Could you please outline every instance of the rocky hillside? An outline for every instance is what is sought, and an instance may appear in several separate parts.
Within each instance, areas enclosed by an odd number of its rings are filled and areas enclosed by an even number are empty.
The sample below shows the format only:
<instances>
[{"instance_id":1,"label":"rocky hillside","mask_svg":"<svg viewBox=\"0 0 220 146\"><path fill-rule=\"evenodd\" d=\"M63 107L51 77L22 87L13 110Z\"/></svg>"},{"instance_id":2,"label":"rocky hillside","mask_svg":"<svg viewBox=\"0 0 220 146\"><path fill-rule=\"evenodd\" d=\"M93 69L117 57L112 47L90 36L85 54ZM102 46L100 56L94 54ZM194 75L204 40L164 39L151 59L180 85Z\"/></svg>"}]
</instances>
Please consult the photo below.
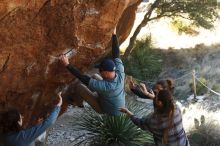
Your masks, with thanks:
<instances>
[{"instance_id":1,"label":"rocky hillside","mask_svg":"<svg viewBox=\"0 0 220 146\"><path fill-rule=\"evenodd\" d=\"M192 94L191 88L189 86L190 82L192 82L192 70L195 69L196 73L196 77L201 79L202 77L205 81L207 86L213 89L218 92L220 92L220 79L219 81L220 72L219 67L220 69L219 60L220 50L219 45L211 46L197 45L196 48L191 48L178 50L174 50L172 49L164 51L163 70L164 71L160 74L160 78L172 78L175 80L176 84L176 90L175 95L180 99L185 99L190 95ZM218 98L218 95L214 94L213 93L206 90L204 92L200 91L202 93L198 93L199 95L204 94L210 93L209 97L210 96L213 96ZM205 86L204 89L206 89Z\"/></svg>"}]
</instances>

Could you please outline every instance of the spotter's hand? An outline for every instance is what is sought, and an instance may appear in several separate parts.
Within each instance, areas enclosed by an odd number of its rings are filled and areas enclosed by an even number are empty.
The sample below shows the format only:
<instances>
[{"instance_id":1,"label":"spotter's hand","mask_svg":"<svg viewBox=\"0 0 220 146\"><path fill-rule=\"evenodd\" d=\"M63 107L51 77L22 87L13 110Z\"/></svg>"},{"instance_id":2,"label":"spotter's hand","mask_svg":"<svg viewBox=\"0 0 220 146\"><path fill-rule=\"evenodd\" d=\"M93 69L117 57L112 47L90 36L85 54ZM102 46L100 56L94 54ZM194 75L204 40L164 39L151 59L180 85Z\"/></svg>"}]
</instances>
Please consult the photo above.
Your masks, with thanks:
<instances>
[{"instance_id":1,"label":"spotter's hand","mask_svg":"<svg viewBox=\"0 0 220 146\"><path fill-rule=\"evenodd\" d=\"M61 97L62 92L60 92L56 95L58 95L59 101L57 105L57 106L61 107L62 103L62 95Z\"/></svg>"}]
</instances>

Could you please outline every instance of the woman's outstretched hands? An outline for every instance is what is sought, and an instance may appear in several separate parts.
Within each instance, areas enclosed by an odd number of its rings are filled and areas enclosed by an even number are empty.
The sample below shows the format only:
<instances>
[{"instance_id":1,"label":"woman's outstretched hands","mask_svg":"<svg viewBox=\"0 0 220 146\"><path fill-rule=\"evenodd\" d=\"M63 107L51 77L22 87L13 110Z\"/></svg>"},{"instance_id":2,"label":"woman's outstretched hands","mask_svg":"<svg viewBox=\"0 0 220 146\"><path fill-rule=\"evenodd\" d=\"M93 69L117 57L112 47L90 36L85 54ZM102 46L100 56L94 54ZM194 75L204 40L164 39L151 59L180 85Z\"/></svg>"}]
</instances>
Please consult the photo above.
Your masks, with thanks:
<instances>
[{"instance_id":1,"label":"woman's outstretched hands","mask_svg":"<svg viewBox=\"0 0 220 146\"><path fill-rule=\"evenodd\" d=\"M131 112L126 108L122 107L123 108L119 108L119 111L126 114L130 117L131 116L133 116L133 113Z\"/></svg>"},{"instance_id":2,"label":"woman's outstretched hands","mask_svg":"<svg viewBox=\"0 0 220 146\"><path fill-rule=\"evenodd\" d=\"M59 101L57 105L57 106L61 107L62 103L62 95L61 97L62 92L60 92L56 95L58 95Z\"/></svg>"},{"instance_id":3,"label":"woman's outstretched hands","mask_svg":"<svg viewBox=\"0 0 220 146\"><path fill-rule=\"evenodd\" d=\"M128 109L126 108L120 108L119 110L121 111L119 112L126 113L128 112Z\"/></svg>"},{"instance_id":4,"label":"woman's outstretched hands","mask_svg":"<svg viewBox=\"0 0 220 146\"><path fill-rule=\"evenodd\" d=\"M155 95L153 91L152 90L149 92L146 87L144 83L140 83L140 88L141 92L152 99L156 96Z\"/></svg>"},{"instance_id":5,"label":"woman's outstretched hands","mask_svg":"<svg viewBox=\"0 0 220 146\"><path fill-rule=\"evenodd\" d=\"M148 92L146 87L144 83L140 83L140 88L143 93L149 94L149 92Z\"/></svg>"},{"instance_id":6,"label":"woman's outstretched hands","mask_svg":"<svg viewBox=\"0 0 220 146\"><path fill-rule=\"evenodd\" d=\"M130 90L133 89L135 89L136 85L133 81L134 80L130 80L129 82L129 86Z\"/></svg>"}]
</instances>

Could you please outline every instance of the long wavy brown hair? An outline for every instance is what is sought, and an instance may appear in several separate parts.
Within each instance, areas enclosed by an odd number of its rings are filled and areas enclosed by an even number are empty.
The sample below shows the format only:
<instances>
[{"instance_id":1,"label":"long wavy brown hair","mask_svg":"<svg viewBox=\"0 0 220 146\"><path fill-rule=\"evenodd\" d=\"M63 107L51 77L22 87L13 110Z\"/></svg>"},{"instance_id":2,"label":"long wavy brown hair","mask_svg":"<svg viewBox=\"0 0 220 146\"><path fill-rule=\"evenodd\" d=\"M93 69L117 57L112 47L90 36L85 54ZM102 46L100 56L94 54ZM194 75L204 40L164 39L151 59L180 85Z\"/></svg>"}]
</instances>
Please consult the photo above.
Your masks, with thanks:
<instances>
[{"instance_id":1,"label":"long wavy brown hair","mask_svg":"<svg viewBox=\"0 0 220 146\"><path fill-rule=\"evenodd\" d=\"M169 90L173 95L175 84L174 86L174 81L171 79L163 79L165 80L161 80L157 81L153 88L153 89L157 89L159 84L160 87L161 85L162 90Z\"/></svg>"},{"instance_id":2,"label":"long wavy brown hair","mask_svg":"<svg viewBox=\"0 0 220 146\"><path fill-rule=\"evenodd\" d=\"M155 109L158 114L161 115L168 117L168 125L166 129L164 129L163 134L162 141L164 145L168 146L168 135L169 131L173 124L173 118L175 110L174 98L173 97L170 91L168 90L160 90L154 102L154 104L156 107Z\"/></svg>"}]
</instances>

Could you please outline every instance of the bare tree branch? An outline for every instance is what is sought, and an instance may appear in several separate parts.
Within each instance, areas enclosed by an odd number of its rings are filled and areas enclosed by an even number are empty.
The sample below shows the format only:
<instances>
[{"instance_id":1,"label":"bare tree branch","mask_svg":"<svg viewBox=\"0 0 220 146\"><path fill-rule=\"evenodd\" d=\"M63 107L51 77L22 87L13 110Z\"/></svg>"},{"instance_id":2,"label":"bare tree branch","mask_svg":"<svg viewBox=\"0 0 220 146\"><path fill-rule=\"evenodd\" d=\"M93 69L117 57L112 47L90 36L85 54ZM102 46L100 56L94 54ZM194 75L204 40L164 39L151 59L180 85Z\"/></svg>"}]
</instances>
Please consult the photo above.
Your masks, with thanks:
<instances>
[{"instance_id":1,"label":"bare tree branch","mask_svg":"<svg viewBox=\"0 0 220 146\"><path fill-rule=\"evenodd\" d=\"M148 24L146 23L148 23L154 9L158 6L161 1L162 0L156 0L151 6L149 10L145 15L143 20L142 21L136 29L133 35L130 39L130 41L129 45L126 50L124 54L123 59L124 59L132 52L135 41L137 36L142 28Z\"/></svg>"}]
</instances>

